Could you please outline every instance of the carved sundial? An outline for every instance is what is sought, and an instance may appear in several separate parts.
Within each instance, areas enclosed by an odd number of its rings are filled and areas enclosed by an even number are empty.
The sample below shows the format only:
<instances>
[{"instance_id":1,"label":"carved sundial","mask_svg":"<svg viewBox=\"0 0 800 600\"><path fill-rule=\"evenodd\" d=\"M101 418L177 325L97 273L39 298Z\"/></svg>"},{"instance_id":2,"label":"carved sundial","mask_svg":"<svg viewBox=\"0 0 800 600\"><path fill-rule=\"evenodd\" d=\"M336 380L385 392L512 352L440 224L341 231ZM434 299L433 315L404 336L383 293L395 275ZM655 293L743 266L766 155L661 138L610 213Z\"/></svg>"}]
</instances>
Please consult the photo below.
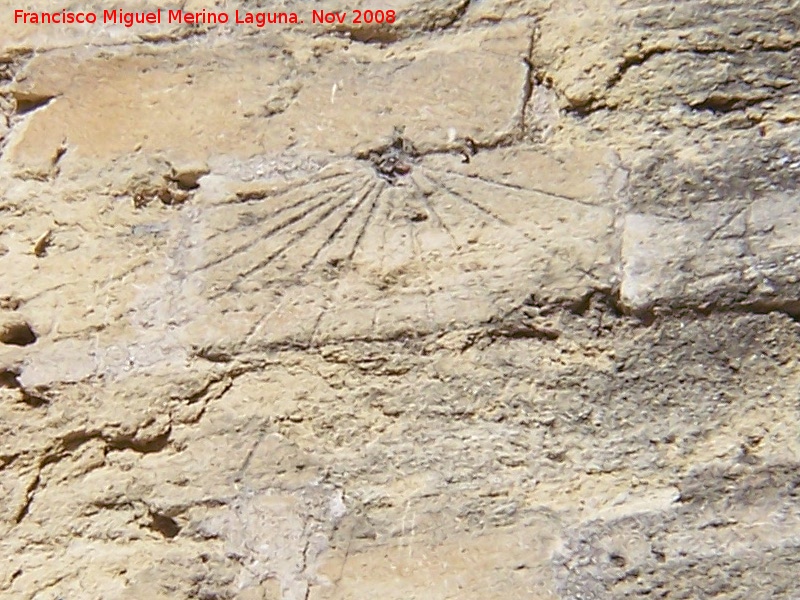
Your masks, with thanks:
<instances>
[{"instance_id":1,"label":"carved sundial","mask_svg":"<svg viewBox=\"0 0 800 600\"><path fill-rule=\"evenodd\" d=\"M269 178L233 186L226 197L203 197L183 232L182 267L211 314L259 313L247 329L246 338L309 343L335 339L390 337L410 331L424 333L500 319L532 295L576 296L607 281L608 272L603 268L613 215L603 178L609 176L598 161L578 182L576 170L529 148L485 149L466 159L461 153L450 151L419 153L410 140L397 136L358 157L333 160L306 176ZM587 190L585 196L573 197L561 192L566 181L572 190Z\"/></svg>"},{"instance_id":2,"label":"carved sundial","mask_svg":"<svg viewBox=\"0 0 800 600\"><path fill-rule=\"evenodd\" d=\"M604 147L536 146L527 129L542 116L531 102L530 40L532 23L517 22L450 38L426 40L423 54L412 40L386 49L335 42L316 60L295 51L292 40L243 39L231 48L189 43L170 51L169 62L181 56L181 70L162 74L166 53L159 49L108 60L100 55L84 61L75 77L52 68L46 57L33 61L22 85L27 92L56 99L30 116L23 136L9 144L5 154L21 172L68 181L94 168L105 192L81 196L79 207L97 219L54 232L49 254L68 253L76 273L67 273L39 260L40 277L14 280L30 310L50 310L48 291L57 288L62 297L89 298L51 326L52 356L41 359L49 365L92 352L96 359L76 361L75 379L172 361L182 364L199 347L221 357L248 348L307 346L350 340L408 338L502 323L533 297L542 302L580 299L593 289L612 286L619 238L615 233L615 213L622 180L614 155ZM202 165L197 189L162 189L178 184L170 165ZM162 91L143 105L125 100L150 84ZM75 347L77 336L97 332L90 349ZM66 139L67 148L53 176L53 153ZM460 70L462 64L481 64L481 72ZM120 71L115 60L137 65ZM122 128L128 121L142 124L134 130Z\"/></svg>"}]
</instances>

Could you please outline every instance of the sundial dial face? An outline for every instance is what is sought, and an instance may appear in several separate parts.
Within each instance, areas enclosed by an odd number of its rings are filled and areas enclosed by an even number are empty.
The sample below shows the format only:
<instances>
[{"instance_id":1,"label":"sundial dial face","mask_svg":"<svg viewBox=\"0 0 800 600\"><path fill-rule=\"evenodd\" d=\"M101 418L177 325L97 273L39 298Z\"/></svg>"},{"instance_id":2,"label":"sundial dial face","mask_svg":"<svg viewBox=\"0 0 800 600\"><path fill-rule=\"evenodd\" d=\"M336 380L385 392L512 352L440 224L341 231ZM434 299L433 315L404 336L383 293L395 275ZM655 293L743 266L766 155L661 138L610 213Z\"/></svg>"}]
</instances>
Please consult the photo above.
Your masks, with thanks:
<instances>
[{"instance_id":1,"label":"sundial dial face","mask_svg":"<svg viewBox=\"0 0 800 600\"><path fill-rule=\"evenodd\" d=\"M540 96L531 101L530 47L533 24L521 21L462 34L398 42L391 49L326 40L311 55L292 38L245 39L221 48L205 41L132 53L82 49L80 73L54 69L50 53L29 63L22 85L26 94L53 100L29 116L24 136L9 141L4 157L23 176L79 181L88 168L107 184L96 195L80 195L80 207L95 218L56 237L74 244L76 274L46 273L48 262L36 265L46 277L14 283L31 310L53 311L47 290L57 286L62 295L92 297L101 310L73 309L78 316L50 324L53 355L45 360L56 364L87 350L74 348L81 333L94 330L97 362L75 370L77 380L94 372L125 374L127 368L183 361L199 347L224 347L224 352L363 339L381 340L430 335L504 320L526 301L577 300L593 289L613 287L619 235L615 235L615 213L624 178L613 153L602 147L563 147L557 154L529 141L528 126L545 118ZM173 165L203 163L208 172L196 189L176 195L158 190ZM129 102L141 88L158 89L139 103ZM130 180L150 177L143 188ZM52 157L63 146L56 168ZM121 334L130 343L118 349ZM481 65L465 73L463 64ZM164 65L183 65L163 72Z\"/></svg>"},{"instance_id":2,"label":"sundial dial face","mask_svg":"<svg viewBox=\"0 0 800 600\"><path fill-rule=\"evenodd\" d=\"M529 297L573 298L609 281L609 240L614 228L607 183L609 172L599 160L584 174L588 158L576 169L528 148L485 150L467 159L457 153L397 154L390 165L378 156L368 160L346 159L334 161L303 177L252 182L212 199L183 224L182 267L190 282L185 286L209 312L231 315L259 314L245 334L250 339L312 343L338 339L391 337L410 331L429 333L501 318ZM574 198L560 192L565 181L586 194ZM575 177L585 179L582 189Z\"/></svg>"}]
</instances>

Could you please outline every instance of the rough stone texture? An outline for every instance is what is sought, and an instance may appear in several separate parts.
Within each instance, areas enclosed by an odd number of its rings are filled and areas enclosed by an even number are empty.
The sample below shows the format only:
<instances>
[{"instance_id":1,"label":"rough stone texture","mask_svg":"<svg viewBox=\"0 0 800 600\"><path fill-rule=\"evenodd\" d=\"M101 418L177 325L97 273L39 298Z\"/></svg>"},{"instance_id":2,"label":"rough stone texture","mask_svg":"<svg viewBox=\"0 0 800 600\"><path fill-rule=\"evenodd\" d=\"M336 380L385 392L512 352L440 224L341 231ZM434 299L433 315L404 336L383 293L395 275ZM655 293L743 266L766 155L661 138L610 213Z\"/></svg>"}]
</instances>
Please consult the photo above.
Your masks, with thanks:
<instances>
[{"instance_id":1,"label":"rough stone texture","mask_svg":"<svg viewBox=\"0 0 800 600\"><path fill-rule=\"evenodd\" d=\"M316 10L396 9L395 25L269 26L19 26L0 11L0 533L1 598L403 599L796 598L800 543L800 403L800 81L800 3L696 0L689 2L446 0L336 3L324 0ZM308 2L138 2L135 9L310 10ZM124 4L37 1L29 9L111 10Z\"/></svg>"}]
</instances>

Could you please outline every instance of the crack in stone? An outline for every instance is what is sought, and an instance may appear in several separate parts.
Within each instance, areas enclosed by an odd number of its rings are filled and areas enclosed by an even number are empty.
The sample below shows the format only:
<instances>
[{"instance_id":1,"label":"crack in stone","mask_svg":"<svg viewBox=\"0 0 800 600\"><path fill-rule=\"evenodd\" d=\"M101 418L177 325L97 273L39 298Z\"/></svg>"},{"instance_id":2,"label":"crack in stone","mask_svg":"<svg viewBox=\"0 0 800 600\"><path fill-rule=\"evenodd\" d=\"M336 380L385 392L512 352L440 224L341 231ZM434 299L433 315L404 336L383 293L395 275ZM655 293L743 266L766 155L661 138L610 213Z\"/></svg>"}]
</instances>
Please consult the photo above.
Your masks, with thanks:
<instances>
[{"instance_id":1,"label":"crack in stone","mask_svg":"<svg viewBox=\"0 0 800 600\"><path fill-rule=\"evenodd\" d=\"M14 523L17 525L21 524L22 522L28 514L35 495L40 483L41 467L31 482L27 487L25 493L25 500L21 507L18 510L14 518Z\"/></svg>"}]
</instances>

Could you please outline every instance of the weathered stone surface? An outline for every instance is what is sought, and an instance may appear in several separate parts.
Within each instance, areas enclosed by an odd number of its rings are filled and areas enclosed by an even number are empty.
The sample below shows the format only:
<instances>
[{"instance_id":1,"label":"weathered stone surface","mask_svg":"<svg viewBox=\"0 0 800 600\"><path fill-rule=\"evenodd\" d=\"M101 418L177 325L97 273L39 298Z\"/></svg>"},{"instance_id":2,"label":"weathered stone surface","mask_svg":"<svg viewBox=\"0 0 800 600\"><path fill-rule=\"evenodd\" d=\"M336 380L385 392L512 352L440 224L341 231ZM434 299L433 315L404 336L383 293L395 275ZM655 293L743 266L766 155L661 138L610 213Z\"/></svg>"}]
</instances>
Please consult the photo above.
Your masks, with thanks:
<instances>
[{"instance_id":1,"label":"weathered stone surface","mask_svg":"<svg viewBox=\"0 0 800 600\"><path fill-rule=\"evenodd\" d=\"M800 300L797 295L800 242L799 195L775 194L762 199L733 202L720 202L704 205L694 211L694 218L679 220L633 213L626 215L622 250L623 272L621 291L622 302L636 311L646 310L654 306L669 305L707 309L745 307L760 311L781 310L795 317L800 316Z\"/></svg>"},{"instance_id":2,"label":"weathered stone surface","mask_svg":"<svg viewBox=\"0 0 800 600\"><path fill-rule=\"evenodd\" d=\"M335 3L325 0L316 10L396 9L395 24L191 25L65 27L17 26L6 10L0 23L0 496L0 596L12 598L206 598L268 599L449 598L795 597L799 518L797 498L800 282L798 8L775 2L527 2L449 0ZM307 11L310 4L189 0L183 10ZM74 4L39 1L30 10L78 9ZM129 9L125 4L85 3L81 10ZM178 4L144 2L134 10L175 9Z\"/></svg>"},{"instance_id":3,"label":"weathered stone surface","mask_svg":"<svg viewBox=\"0 0 800 600\"><path fill-rule=\"evenodd\" d=\"M784 576L797 567L797 538L792 533L798 526L796 463L756 466L741 464L726 469L717 467L688 475L670 502L659 502L647 498L633 515L615 511L571 534L558 559L562 592L569 597L621 597L632 593L643 596L668 593L680 597L710 596L727 598L750 597L792 597L798 593L798 582ZM721 556L719 548L727 549Z\"/></svg>"}]
</instances>

